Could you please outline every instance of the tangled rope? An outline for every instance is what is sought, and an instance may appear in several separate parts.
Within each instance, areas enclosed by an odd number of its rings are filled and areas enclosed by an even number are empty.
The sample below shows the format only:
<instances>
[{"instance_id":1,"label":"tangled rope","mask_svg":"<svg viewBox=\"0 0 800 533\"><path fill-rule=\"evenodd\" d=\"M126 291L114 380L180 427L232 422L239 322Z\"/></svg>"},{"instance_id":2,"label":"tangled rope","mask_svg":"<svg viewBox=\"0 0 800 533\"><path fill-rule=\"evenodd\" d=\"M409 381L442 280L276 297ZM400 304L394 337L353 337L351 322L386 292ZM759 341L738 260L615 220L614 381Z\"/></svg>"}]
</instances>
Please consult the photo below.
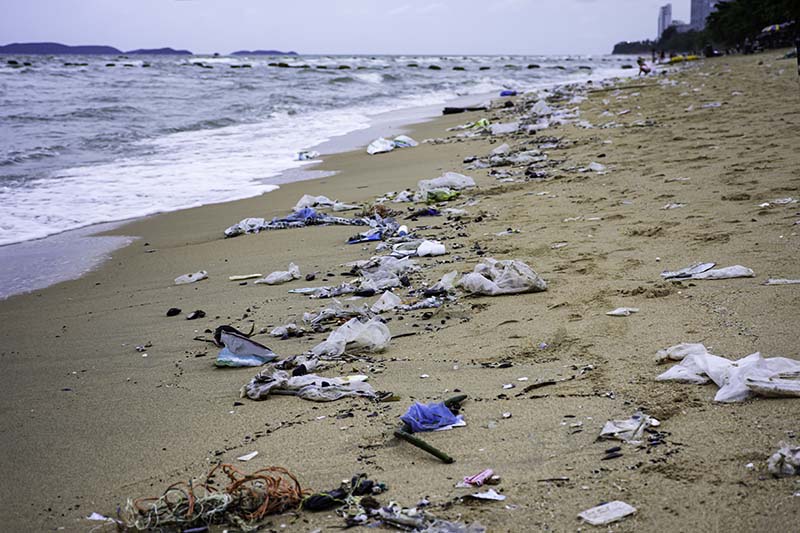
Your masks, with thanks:
<instances>
[{"instance_id":1,"label":"tangled rope","mask_svg":"<svg viewBox=\"0 0 800 533\"><path fill-rule=\"evenodd\" d=\"M227 524L234 525L246 531L254 529L253 524L272 514L276 514L299 506L307 492L302 489L296 477L282 467L268 467L248 474L229 464L222 463L213 467L202 482L179 482L169 486L160 497L129 499L125 508L121 513L121 522L128 528L143 530L161 527L176 527L181 528L214 524ZM216 476L227 476L227 485L217 488Z\"/></svg>"}]
</instances>

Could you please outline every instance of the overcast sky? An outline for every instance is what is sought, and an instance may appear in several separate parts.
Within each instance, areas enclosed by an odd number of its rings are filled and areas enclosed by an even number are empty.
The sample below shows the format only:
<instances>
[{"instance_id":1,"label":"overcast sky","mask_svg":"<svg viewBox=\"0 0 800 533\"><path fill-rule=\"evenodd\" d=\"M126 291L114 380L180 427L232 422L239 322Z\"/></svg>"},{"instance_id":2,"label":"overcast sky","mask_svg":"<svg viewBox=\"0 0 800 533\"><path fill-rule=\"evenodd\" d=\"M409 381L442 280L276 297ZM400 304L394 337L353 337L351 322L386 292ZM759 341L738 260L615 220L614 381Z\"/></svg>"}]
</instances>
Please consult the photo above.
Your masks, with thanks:
<instances>
[{"instance_id":1,"label":"overcast sky","mask_svg":"<svg viewBox=\"0 0 800 533\"><path fill-rule=\"evenodd\" d=\"M666 0L280 0L0 0L0 45L15 42L53 41L68 44L105 44L124 50L167 46L190 49L196 53L227 52L243 49L268 49L295 50L301 53L361 54L510 54L609 53L615 42L655 37L658 9ZM673 1L673 18L688 20L690 0Z\"/></svg>"}]
</instances>

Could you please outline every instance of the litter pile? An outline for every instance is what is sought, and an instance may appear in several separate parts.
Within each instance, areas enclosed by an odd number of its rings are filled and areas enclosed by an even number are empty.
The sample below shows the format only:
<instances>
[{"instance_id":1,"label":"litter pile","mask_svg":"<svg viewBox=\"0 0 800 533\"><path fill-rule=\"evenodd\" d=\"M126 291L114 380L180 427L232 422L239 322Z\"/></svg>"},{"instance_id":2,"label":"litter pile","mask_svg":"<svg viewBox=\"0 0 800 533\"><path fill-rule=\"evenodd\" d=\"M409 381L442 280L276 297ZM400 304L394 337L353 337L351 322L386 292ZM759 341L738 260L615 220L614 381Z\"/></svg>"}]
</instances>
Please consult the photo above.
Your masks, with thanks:
<instances>
[{"instance_id":1,"label":"litter pile","mask_svg":"<svg viewBox=\"0 0 800 533\"><path fill-rule=\"evenodd\" d=\"M173 528L187 531L191 528L219 524L234 526L246 531L255 530L254 524L271 515L280 513L298 507L308 491L303 489L295 476L284 468L276 467L264 468L248 474L229 464L218 464L211 469L204 479L176 483L167 488L160 497L130 499L121 511L119 520L114 520L120 527L141 530L151 530L163 528Z\"/></svg>"}]
</instances>

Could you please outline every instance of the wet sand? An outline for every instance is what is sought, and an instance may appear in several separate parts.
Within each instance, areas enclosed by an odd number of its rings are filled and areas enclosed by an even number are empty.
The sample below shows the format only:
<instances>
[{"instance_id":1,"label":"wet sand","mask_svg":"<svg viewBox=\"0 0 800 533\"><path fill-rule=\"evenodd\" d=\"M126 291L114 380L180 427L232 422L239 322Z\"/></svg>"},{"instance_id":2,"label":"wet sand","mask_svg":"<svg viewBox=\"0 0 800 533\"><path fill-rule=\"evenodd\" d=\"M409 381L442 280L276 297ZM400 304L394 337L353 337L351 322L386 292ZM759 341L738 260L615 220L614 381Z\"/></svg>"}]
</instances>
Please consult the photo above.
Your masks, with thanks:
<instances>
[{"instance_id":1,"label":"wet sand","mask_svg":"<svg viewBox=\"0 0 800 533\"><path fill-rule=\"evenodd\" d=\"M717 387L653 381L666 367L654 363L656 350L681 342L703 342L716 354L737 359L751 353L798 358L800 286L762 286L767 277L798 278L798 203L761 208L761 203L800 194L800 99L794 65L772 54L707 61L668 76L675 86L651 77L593 93L581 105L581 117L596 125L614 120L623 127L583 129L571 125L548 129L538 136L559 137L562 147L547 151L552 164L546 181L524 181L524 167L511 169L517 182L501 183L486 170L465 171L463 158L484 155L500 144L536 146L535 136L519 134L421 146L371 157L362 150L327 157L319 169L339 171L334 177L288 184L262 197L150 217L114 231L141 237L87 277L0 302L3 403L2 522L9 530L89 530L94 524L81 519L94 511L111 515L129 497L156 496L173 482L204 474L213 463L258 450L259 456L241 467L284 466L313 490L332 488L360 471L390 485L382 500L410 506L427 497L432 515L451 520L478 521L492 531L591 529L576 514L603 501L624 500L639 512L612 527L616 530L792 531L800 516L798 479L772 479L765 464L781 440L797 440L800 400L755 399L733 405L712 402ZM192 339L222 324L271 329L330 303L285 292L306 282L273 287L229 282L227 276L284 270L290 261L334 284L345 280L343 263L373 256L374 245L344 245L356 228L315 227L222 239L222 230L248 216L284 216L304 192L351 202L366 202L447 171L472 175L480 186L450 205L478 199L461 221L425 217L411 225L448 245L449 255L418 260L424 267L416 281L434 282L451 269L467 272L484 257L524 260L549 282L548 292L491 298L467 296L426 316L423 311L388 316L392 335L415 333L395 340L386 352L329 368L324 375L367 374L374 388L398 393L400 402L378 404L354 398L319 405L289 396L240 402L238 391L257 371L250 369L214 369L215 347ZM391 435L411 401L441 401L458 389L469 396L463 410L468 427L424 436L457 460L447 466ZM623 457L600 461L613 442L595 440L606 419L626 418L639 409L659 418L665 443L656 447L623 445ZM659 273L699 261L751 267L756 278L672 283L662 282ZM456 481L489 467L501 476L506 502L463 503ZM487 116L495 122L511 121L511 110L449 116L411 129L414 139L445 138L449 127ZM343 524L334 512L275 516L270 529L296 531L326 530ZM285 341L256 336L279 354L301 353L325 338L325 333ZM207 269L209 280L175 287L176 275ZM622 305L641 311L625 319L604 314ZM594 161L607 166L608 174L576 171ZM527 391L528 384L574 377L569 380ZM206 318L187 322L185 312L204 309ZM486 368L482 363L512 361L511 368ZM169 307L183 308L183 316L166 318ZM684 208L662 209L667 203L684 203ZM149 342L145 357L134 348ZM495 236L510 227L521 232Z\"/></svg>"}]
</instances>

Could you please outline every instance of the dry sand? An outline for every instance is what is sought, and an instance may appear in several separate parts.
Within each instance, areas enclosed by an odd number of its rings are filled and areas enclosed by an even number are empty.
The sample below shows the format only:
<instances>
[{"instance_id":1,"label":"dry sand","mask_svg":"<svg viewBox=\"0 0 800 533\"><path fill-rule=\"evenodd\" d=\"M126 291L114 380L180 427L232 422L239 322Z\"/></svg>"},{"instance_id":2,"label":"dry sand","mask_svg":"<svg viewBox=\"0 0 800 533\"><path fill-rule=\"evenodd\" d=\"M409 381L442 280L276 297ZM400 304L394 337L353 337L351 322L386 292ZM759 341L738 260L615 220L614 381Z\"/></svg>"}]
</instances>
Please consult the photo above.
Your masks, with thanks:
<instances>
[{"instance_id":1,"label":"dry sand","mask_svg":"<svg viewBox=\"0 0 800 533\"><path fill-rule=\"evenodd\" d=\"M345 262L371 257L374 246L345 246L353 227L317 227L222 239L221 230L245 217L284 215L303 193L322 194L348 202L364 202L450 170L463 171L462 158L485 155L500 142L520 145L532 140L523 135L417 147L371 158L361 151L328 157L321 168L340 171L335 177L290 184L261 197L151 217L126 226L117 233L142 237L98 270L78 280L0 302L2 379L2 529L86 531L95 525L81 519L93 511L110 514L129 497L156 495L173 482L201 475L215 462L258 450L246 469L278 464L292 470L309 489L328 489L359 471L390 485L382 499L413 505L425 496L435 516L483 523L491 531L593 529L577 520L577 513L602 501L625 500L639 511L611 528L617 531L791 531L800 521L800 479L771 479L765 462L780 440L797 438L800 401L756 399L736 404L713 404L716 387L654 382L664 368L654 363L655 350L684 341L703 342L718 354L737 359L752 352L798 358L800 286L761 286L766 277L799 278L797 204L759 209L759 203L798 194L800 187L800 98L793 65L768 55L710 60L669 76L677 86L660 85L657 78L623 83L621 92L599 91L582 104L582 117L597 125L613 119L598 116L604 110L632 112L612 118L626 127L602 129L557 128L543 132L572 142L549 155L558 162L547 181L502 184L484 170L469 172L480 184L466 220L420 219L421 234L442 239L451 253L440 260L425 259L421 278L432 282L451 269L467 272L478 260L476 242L488 257L523 259L549 282L548 292L495 298L464 298L424 319L422 311L389 317L392 334L417 333L396 340L386 352L365 361L338 364L324 374L366 373L375 389L395 391L402 400L383 404L348 399L322 405L287 396L239 403L238 390L256 371L214 369L215 348L192 338L221 324L260 329L283 324L327 303L285 293L290 286L237 285L227 276L284 269L290 261L337 284ZM458 389L470 396L463 408L468 427L425 437L457 459L448 466L391 436L399 416L412 401L442 400ZM595 440L606 419L627 417L639 408L660 419L667 443L649 449L623 445L623 458L600 461L610 443ZM753 268L755 279L662 283L658 273L701 260ZM464 503L454 483L489 466L501 476L506 502ZM271 528L299 532L342 525L333 513L275 516ZM446 137L445 128L484 116L506 120L495 111L442 118L413 128L414 138ZM280 354L300 353L325 338L319 334L286 342L258 336ZM176 275L206 269L211 279L187 286L173 286ZM164 315L170 307L205 310L208 317L195 321ZM609 167L606 176L567 169L594 161ZM604 312L623 305L642 309L628 318L608 317ZM530 383L573 376L577 379L523 392ZM511 360L512 368L486 369L480 363ZM661 210L667 202L686 203L682 209ZM510 227L522 232L502 237L493 235ZM133 348L150 341L146 358ZM719 100L720 108L700 107Z\"/></svg>"}]
</instances>

